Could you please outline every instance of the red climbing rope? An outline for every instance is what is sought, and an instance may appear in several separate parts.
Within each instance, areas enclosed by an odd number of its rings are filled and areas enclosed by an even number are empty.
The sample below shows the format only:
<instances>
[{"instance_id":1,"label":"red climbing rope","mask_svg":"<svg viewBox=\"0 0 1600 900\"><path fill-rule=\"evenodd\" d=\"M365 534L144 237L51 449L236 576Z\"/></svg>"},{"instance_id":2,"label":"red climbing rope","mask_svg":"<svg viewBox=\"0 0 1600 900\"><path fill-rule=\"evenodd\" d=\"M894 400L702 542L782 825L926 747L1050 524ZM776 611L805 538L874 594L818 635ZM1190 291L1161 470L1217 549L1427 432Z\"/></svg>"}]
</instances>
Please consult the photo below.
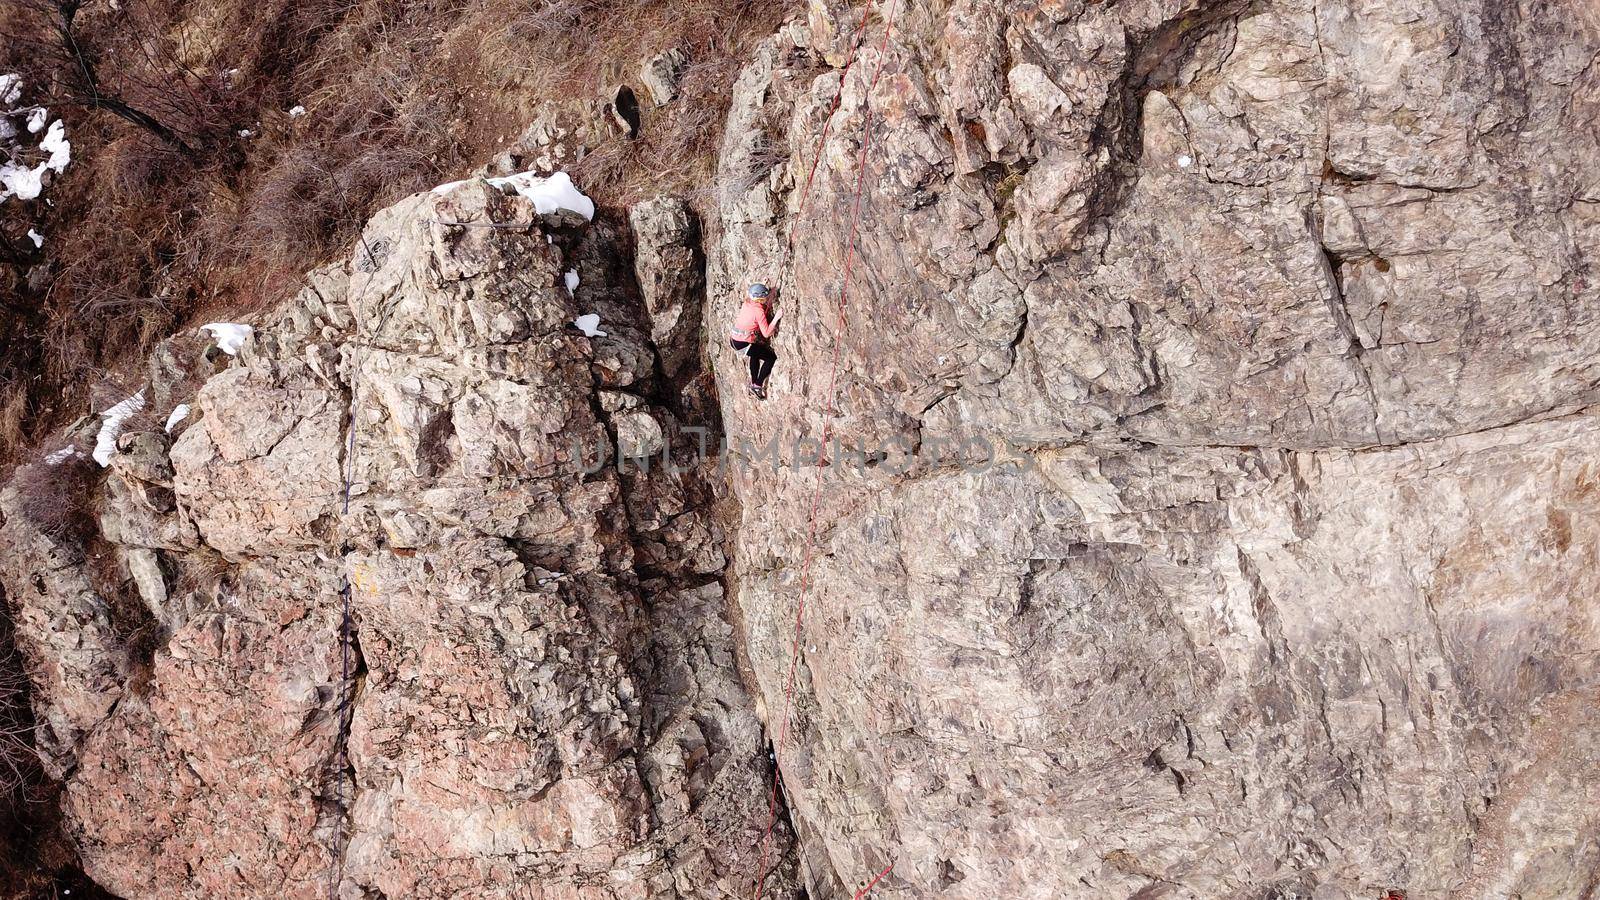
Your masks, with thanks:
<instances>
[{"instance_id":1,"label":"red climbing rope","mask_svg":"<svg viewBox=\"0 0 1600 900\"><path fill-rule=\"evenodd\" d=\"M870 892L894 867L894 863L890 863L890 865L886 867L875 876L872 880L861 887L854 895L854 900L862 900L868 896Z\"/></svg>"},{"instance_id":2,"label":"red climbing rope","mask_svg":"<svg viewBox=\"0 0 1600 900\"><path fill-rule=\"evenodd\" d=\"M863 97L862 142L857 161L857 177L852 199L851 218L840 291L824 428L821 443L825 447L831 435L831 417L836 414L838 370L847 317L847 303L859 233L861 201L872 134L870 101L886 62L889 42L900 7L898 0L890 0L891 5L879 51L877 65ZM759 900L768 874L767 859L771 836L776 826L780 775L778 757L787 741L803 629L806 601L810 586L810 568L816 552L817 512L822 485L820 470L809 503L806 550L801 563L799 590L782 713L777 740L773 746L774 768L769 807L769 823L762 836L759 868L752 899ZM892 863L856 894L858 900L893 869ZM805 186L808 192L816 167L815 160ZM821 134L825 139L832 113ZM842 96L845 79L841 76L840 91ZM792 247L793 226L791 222L790 243ZM802 195L801 210L807 200ZM833 107L837 108L839 100L836 96ZM821 143L816 154L820 160ZM862 28L867 18L864 10Z\"/></svg>"}]
</instances>

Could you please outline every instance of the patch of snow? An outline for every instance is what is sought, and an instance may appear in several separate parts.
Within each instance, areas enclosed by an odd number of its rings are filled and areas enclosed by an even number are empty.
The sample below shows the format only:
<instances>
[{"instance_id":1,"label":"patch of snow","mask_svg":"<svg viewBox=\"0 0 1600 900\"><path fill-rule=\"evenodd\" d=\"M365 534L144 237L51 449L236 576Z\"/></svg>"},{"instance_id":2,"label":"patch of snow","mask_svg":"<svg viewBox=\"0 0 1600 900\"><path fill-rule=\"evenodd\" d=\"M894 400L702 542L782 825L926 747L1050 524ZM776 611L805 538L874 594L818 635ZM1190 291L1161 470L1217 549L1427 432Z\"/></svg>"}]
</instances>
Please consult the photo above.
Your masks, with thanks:
<instances>
[{"instance_id":1,"label":"patch of snow","mask_svg":"<svg viewBox=\"0 0 1600 900\"><path fill-rule=\"evenodd\" d=\"M0 165L0 201L12 196L24 201L36 199L43 190L42 174L44 170L43 166L31 169L8 163Z\"/></svg>"},{"instance_id":2,"label":"patch of snow","mask_svg":"<svg viewBox=\"0 0 1600 900\"><path fill-rule=\"evenodd\" d=\"M145 403L144 392L142 388L138 393L118 403L102 414L103 422L97 437L93 458L102 467L107 467L116 450L116 440L126 420L143 409Z\"/></svg>"},{"instance_id":3,"label":"patch of snow","mask_svg":"<svg viewBox=\"0 0 1600 900\"><path fill-rule=\"evenodd\" d=\"M568 210L592 221L595 211L594 202L575 187L569 175L560 171L549 176L541 176L529 171L507 176L481 179L468 179L444 183L432 189L433 194L446 194L465 184L480 180L500 189L509 188L533 202L536 212L540 214L554 213L558 210Z\"/></svg>"},{"instance_id":4,"label":"patch of snow","mask_svg":"<svg viewBox=\"0 0 1600 900\"><path fill-rule=\"evenodd\" d=\"M186 418L190 412L190 406L187 404L179 404L172 411L166 421L164 429L167 433L171 433L174 427Z\"/></svg>"},{"instance_id":5,"label":"patch of snow","mask_svg":"<svg viewBox=\"0 0 1600 900\"><path fill-rule=\"evenodd\" d=\"M599 330L600 318L598 314L591 313L578 316L572 323L588 337L607 336L607 332Z\"/></svg>"},{"instance_id":6,"label":"patch of snow","mask_svg":"<svg viewBox=\"0 0 1600 900\"><path fill-rule=\"evenodd\" d=\"M1177 164L1182 168L1189 168L1193 163L1193 159L1188 155L1180 155L1177 160Z\"/></svg>"},{"instance_id":7,"label":"patch of snow","mask_svg":"<svg viewBox=\"0 0 1600 900\"><path fill-rule=\"evenodd\" d=\"M301 105L296 105L287 111L290 118L297 118L306 114L306 109Z\"/></svg>"},{"instance_id":8,"label":"patch of snow","mask_svg":"<svg viewBox=\"0 0 1600 900\"><path fill-rule=\"evenodd\" d=\"M6 74L0 76L0 102L9 105L16 103L21 97L23 80L19 74Z\"/></svg>"},{"instance_id":9,"label":"patch of snow","mask_svg":"<svg viewBox=\"0 0 1600 900\"><path fill-rule=\"evenodd\" d=\"M70 444L65 447L49 454L44 457L45 464L52 466L58 466L77 453L77 449L75 444Z\"/></svg>"},{"instance_id":10,"label":"patch of snow","mask_svg":"<svg viewBox=\"0 0 1600 900\"><path fill-rule=\"evenodd\" d=\"M26 126L29 133L36 133L45 128L48 120L48 109L44 107L35 107L28 112Z\"/></svg>"},{"instance_id":11,"label":"patch of snow","mask_svg":"<svg viewBox=\"0 0 1600 900\"><path fill-rule=\"evenodd\" d=\"M581 281L578 271L575 268L567 272L564 277L565 285L570 295L574 295Z\"/></svg>"},{"instance_id":12,"label":"patch of snow","mask_svg":"<svg viewBox=\"0 0 1600 900\"><path fill-rule=\"evenodd\" d=\"M231 356L236 356L245 341L253 332L253 326L233 323L210 323L202 326L201 330L208 332L213 336L219 349Z\"/></svg>"},{"instance_id":13,"label":"patch of snow","mask_svg":"<svg viewBox=\"0 0 1600 900\"><path fill-rule=\"evenodd\" d=\"M72 146L67 139L67 126L58 119L51 123L38 147L51 156L33 168L9 161L0 166L0 201L15 197L19 200L34 200L45 191L45 171L62 172L72 160ZM33 126L39 121L34 116L43 109L35 109L33 114L29 114L29 131L39 131ZM0 91L5 91L5 77L0 77ZM15 128L10 128L11 136L17 135Z\"/></svg>"},{"instance_id":14,"label":"patch of snow","mask_svg":"<svg viewBox=\"0 0 1600 900\"><path fill-rule=\"evenodd\" d=\"M51 154L48 160L41 165L58 173L62 172L71 160L71 147L70 142L66 140L63 120L58 119L51 123L45 137L39 145L41 149Z\"/></svg>"},{"instance_id":15,"label":"patch of snow","mask_svg":"<svg viewBox=\"0 0 1600 900\"><path fill-rule=\"evenodd\" d=\"M44 241L44 237L32 229L27 230L27 237L32 240L36 248L41 248Z\"/></svg>"},{"instance_id":16,"label":"patch of snow","mask_svg":"<svg viewBox=\"0 0 1600 900\"><path fill-rule=\"evenodd\" d=\"M588 220L593 220L595 209L593 201L576 188L568 174L564 172L557 172L547 177L538 176L529 171L508 176L488 180L496 187L510 187L522 196L533 202L536 212L540 214L552 213L561 209L570 210Z\"/></svg>"}]
</instances>

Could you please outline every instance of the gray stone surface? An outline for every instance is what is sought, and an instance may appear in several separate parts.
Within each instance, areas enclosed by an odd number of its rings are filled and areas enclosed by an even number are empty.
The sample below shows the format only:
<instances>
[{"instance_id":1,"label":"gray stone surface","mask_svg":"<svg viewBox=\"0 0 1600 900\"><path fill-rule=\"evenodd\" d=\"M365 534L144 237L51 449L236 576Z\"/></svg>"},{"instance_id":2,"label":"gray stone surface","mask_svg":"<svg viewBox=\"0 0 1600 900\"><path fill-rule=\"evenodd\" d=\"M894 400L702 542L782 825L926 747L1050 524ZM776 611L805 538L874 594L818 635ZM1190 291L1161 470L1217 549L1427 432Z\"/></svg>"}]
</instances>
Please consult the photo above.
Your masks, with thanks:
<instances>
[{"instance_id":1,"label":"gray stone surface","mask_svg":"<svg viewBox=\"0 0 1600 900\"><path fill-rule=\"evenodd\" d=\"M776 732L802 584L808 584L791 742L779 755L816 896L842 896L893 862L873 897L1377 897L1392 889L1418 897L1578 897L1600 877L1594 715L1600 647L1592 565L1600 299L1592 274L1597 244L1597 22L1569 7L1357 2L1026 4L960 0L941 13L907 5L882 57L884 4L844 82L804 220L795 211L856 22L842 6L812 3L808 29L777 34L740 76L720 163L720 243L708 266L710 321L729 317L742 281L783 279L780 362L765 404L737 391L739 359L713 352L733 442L830 436L871 449L988 439L1013 459L978 473L944 461L733 471L742 510L735 564L747 649ZM873 124L856 258L849 263L851 201L868 102ZM798 235L792 268L775 272L788 228Z\"/></svg>"},{"instance_id":2,"label":"gray stone surface","mask_svg":"<svg viewBox=\"0 0 1600 900\"><path fill-rule=\"evenodd\" d=\"M650 58L639 70L639 77L644 86L653 105L658 107L666 104L677 98L679 84L689 63L688 53L680 48L670 48Z\"/></svg>"},{"instance_id":3,"label":"gray stone surface","mask_svg":"<svg viewBox=\"0 0 1600 900\"><path fill-rule=\"evenodd\" d=\"M680 379L685 373L699 370L699 337L704 284L699 222L690 206L680 198L658 197L633 206L628 215L635 243L633 268L650 322L651 338L660 355L665 375Z\"/></svg>"}]
</instances>

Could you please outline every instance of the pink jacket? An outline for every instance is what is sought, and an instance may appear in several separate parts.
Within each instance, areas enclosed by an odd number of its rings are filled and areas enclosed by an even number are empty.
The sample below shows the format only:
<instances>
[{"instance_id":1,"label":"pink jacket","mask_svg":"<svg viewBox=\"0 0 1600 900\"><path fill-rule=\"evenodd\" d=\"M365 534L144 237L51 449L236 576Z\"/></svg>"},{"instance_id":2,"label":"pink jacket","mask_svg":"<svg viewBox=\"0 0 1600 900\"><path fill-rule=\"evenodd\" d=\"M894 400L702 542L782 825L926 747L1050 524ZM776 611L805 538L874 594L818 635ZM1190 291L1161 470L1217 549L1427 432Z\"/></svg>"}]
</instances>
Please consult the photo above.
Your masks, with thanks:
<instances>
[{"instance_id":1,"label":"pink jacket","mask_svg":"<svg viewBox=\"0 0 1600 900\"><path fill-rule=\"evenodd\" d=\"M756 340L757 333L763 338L771 338L776 331L776 325L770 321L766 313L765 304L748 298L742 305L736 317L734 326L730 335L733 340L749 342Z\"/></svg>"}]
</instances>

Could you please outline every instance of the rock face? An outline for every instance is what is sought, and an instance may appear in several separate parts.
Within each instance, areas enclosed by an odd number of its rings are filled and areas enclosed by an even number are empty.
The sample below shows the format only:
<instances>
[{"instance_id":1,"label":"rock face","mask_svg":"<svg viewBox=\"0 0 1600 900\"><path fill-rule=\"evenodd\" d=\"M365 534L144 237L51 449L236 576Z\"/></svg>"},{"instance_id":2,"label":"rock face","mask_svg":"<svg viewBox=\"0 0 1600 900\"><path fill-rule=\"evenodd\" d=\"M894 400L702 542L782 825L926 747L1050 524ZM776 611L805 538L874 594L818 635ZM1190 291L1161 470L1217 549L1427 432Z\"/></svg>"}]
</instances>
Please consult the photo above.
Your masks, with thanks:
<instances>
[{"instance_id":1,"label":"rock face","mask_svg":"<svg viewBox=\"0 0 1600 900\"><path fill-rule=\"evenodd\" d=\"M708 322L726 319L744 280L779 281L784 324L769 402L724 390L723 417L733 444L778 442L782 466L757 452L730 468L743 511L735 562L748 652L776 733L793 645L800 648L790 740L777 751L814 896L841 896L892 864L873 898L1248 897L1578 897L1598 883L1600 624L1594 557L1600 442L1600 297L1593 274L1600 240L1600 22L1580 4L1326 2L1047 4L960 0L939 8L879 2L853 55L859 11L818 1L806 21L776 35L741 76L722 155ZM738 385L740 360L715 353L721 383ZM819 437L843 446L828 468L812 462ZM856 239L851 227L857 178L864 187ZM793 265L776 271L792 228Z\"/></svg>"},{"instance_id":2,"label":"rock face","mask_svg":"<svg viewBox=\"0 0 1600 900\"><path fill-rule=\"evenodd\" d=\"M177 335L149 363L150 424L130 423L95 495L95 528L50 527L69 470L24 467L0 495L0 576L34 684L39 754L65 786L66 815L89 876L123 897L530 897L542 900L693 900L747 896L766 859L765 898L900 898L1310 900L1591 897L1600 883L1600 337L1600 21L1586 5L1359 1L814 3L756 52L736 84L709 209L662 197L586 221L470 181L407 199L372 219L350 261L311 271L299 296L261 321L237 359ZM775 283L784 318L769 401L752 398L722 330L748 280ZM598 102L551 102L492 168L559 167L607 128ZM650 102L668 102L685 60L666 53L647 67ZM169 436L160 424L179 402L193 407Z\"/></svg>"},{"instance_id":3,"label":"rock face","mask_svg":"<svg viewBox=\"0 0 1600 900\"><path fill-rule=\"evenodd\" d=\"M122 897L372 897L711 898L740 891L768 813L762 729L737 673L721 575L725 562L704 470L672 448L666 383L659 378L630 267L612 263L620 232L470 183L409 199L374 218L352 263L317 271L234 362L205 380L175 441L155 429L129 430L109 474L98 544L87 548L43 533L17 512L26 483L7 491L5 583L37 681L44 754L66 783L67 811L89 875ZM655 466L616 465L618 438L653 427ZM590 341L569 324L580 308L600 310L609 336ZM575 297L563 277L573 267L584 274ZM347 583L351 638L342 638Z\"/></svg>"},{"instance_id":4,"label":"rock face","mask_svg":"<svg viewBox=\"0 0 1600 900\"><path fill-rule=\"evenodd\" d=\"M677 98L678 86L689 63L688 54L680 48L672 48L658 54L646 61L639 71L639 78L647 90L654 106L662 106Z\"/></svg>"},{"instance_id":5,"label":"rock face","mask_svg":"<svg viewBox=\"0 0 1600 900\"><path fill-rule=\"evenodd\" d=\"M699 255L700 240L699 223L689 205L679 198L661 197L635 206L630 212L631 229L636 239L634 268L651 325L651 339L658 349L665 373L676 378L698 367L701 302L703 297L703 261Z\"/></svg>"}]
</instances>

